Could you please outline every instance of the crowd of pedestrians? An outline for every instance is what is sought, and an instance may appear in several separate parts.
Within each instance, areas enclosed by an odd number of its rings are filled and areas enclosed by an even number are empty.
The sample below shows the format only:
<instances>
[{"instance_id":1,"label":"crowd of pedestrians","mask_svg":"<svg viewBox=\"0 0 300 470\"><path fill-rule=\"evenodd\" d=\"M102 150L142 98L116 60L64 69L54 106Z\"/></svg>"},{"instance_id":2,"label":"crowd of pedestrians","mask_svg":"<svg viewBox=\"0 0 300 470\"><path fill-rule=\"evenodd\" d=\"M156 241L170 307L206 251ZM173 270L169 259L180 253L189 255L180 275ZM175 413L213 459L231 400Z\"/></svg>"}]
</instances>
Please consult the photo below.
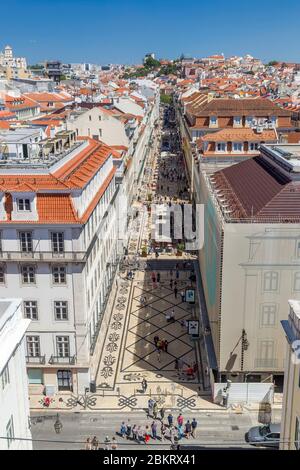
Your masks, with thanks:
<instances>
[{"instance_id":1,"label":"crowd of pedestrians","mask_svg":"<svg viewBox=\"0 0 300 470\"><path fill-rule=\"evenodd\" d=\"M122 422L120 427L119 436L123 439L127 439L140 444L148 444L150 440L165 442L169 441L171 445L173 445L184 439L196 438L198 424L196 418L185 420L181 413L175 418L171 412L166 418L164 408L158 409L157 403L154 399L150 398L148 402L147 418L152 418L151 424L139 425L131 425L130 420Z\"/></svg>"}]
</instances>

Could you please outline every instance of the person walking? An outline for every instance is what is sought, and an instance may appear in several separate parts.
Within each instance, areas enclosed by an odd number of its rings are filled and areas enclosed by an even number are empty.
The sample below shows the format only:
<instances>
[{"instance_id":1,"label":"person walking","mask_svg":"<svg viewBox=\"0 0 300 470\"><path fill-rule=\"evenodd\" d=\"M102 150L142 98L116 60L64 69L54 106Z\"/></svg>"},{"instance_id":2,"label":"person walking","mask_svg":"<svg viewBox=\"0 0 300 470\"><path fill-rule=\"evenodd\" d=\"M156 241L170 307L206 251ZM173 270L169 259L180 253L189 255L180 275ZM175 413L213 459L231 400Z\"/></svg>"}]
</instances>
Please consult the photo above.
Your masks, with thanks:
<instances>
[{"instance_id":1,"label":"person walking","mask_svg":"<svg viewBox=\"0 0 300 470\"><path fill-rule=\"evenodd\" d=\"M104 441L105 447L104 449L106 450L110 450L111 444L111 442L109 436L106 436Z\"/></svg>"},{"instance_id":2,"label":"person walking","mask_svg":"<svg viewBox=\"0 0 300 470\"><path fill-rule=\"evenodd\" d=\"M163 407L160 409L160 414L162 422L164 420L165 412L164 408Z\"/></svg>"},{"instance_id":3,"label":"person walking","mask_svg":"<svg viewBox=\"0 0 300 470\"><path fill-rule=\"evenodd\" d=\"M191 434L193 438L196 438L196 434L197 426L198 425L196 420L194 417L191 424Z\"/></svg>"},{"instance_id":4,"label":"person walking","mask_svg":"<svg viewBox=\"0 0 300 470\"><path fill-rule=\"evenodd\" d=\"M164 343L164 350L167 354L168 350L168 342L166 339L162 342Z\"/></svg>"},{"instance_id":5,"label":"person walking","mask_svg":"<svg viewBox=\"0 0 300 470\"><path fill-rule=\"evenodd\" d=\"M130 421L129 419L126 427L126 436L128 440L129 438L130 440L131 436L132 427Z\"/></svg>"},{"instance_id":6,"label":"person walking","mask_svg":"<svg viewBox=\"0 0 300 470\"><path fill-rule=\"evenodd\" d=\"M177 428L178 432L178 440L183 439L181 438L185 437L184 428L183 430L183 426L181 423L180 426L179 424Z\"/></svg>"},{"instance_id":7,"label":"person walking","mask_svg":"<svg viewBox=\"0 0 300 470\"><path fill-rule=\"evenodd\" d=\"M185 300L185 295L184 291L181 291L180 293L182 302L186 301Z\"/></svg>"},{"instance_id":8,"label":"person walking","mask_svg":"<svg viewBox=\"0 0 300 470\"><path fill-rule=\"evenodd\" d=\"M144 441L144 432L142 427L140 426L138 426L137 431L137 439L139 443Z\"/></svg>"},{"instance_id":9,"label":"person walking","mask_svg":"<svg viewBox=\"0 0 300 470\"><path fill-rule=\"evenodd\" d=\"M158 272L157 275L157 283L160 283L160 272Z\"/></svg>"},{"instance_id":10,"label":"person walking","mask_svg":"<svg viewBox=\"0 0 300 470\"><path fill-rule=\"evenodd\" d=\"M184 362L182 358L179 358L178 361L178 371L181 375L184 366Z\"/></svg>"},{"instance_id":11,"label":"person walking","mask_svg":"<svg viewBox=\"0 0 300 470\"><path fill-rule=\"evenodd\" d=\"M94 436L92 440L92 450L98 450L99 444L99 443L96 436Z\"/></svg>"},{"instance_id":12,"label":"person walking","mask_svg":"<svg viewBox=\"0 0 300 470\"><path fill-rule=\"evenodd\" d=\"M167 429L164 423L162 423L161 426L160 430L161 434L161 440L164 441L166 437L167 431Z\"/></svg>"},{"instance_id":13,"label":"person walking","mask_svg":"<svg viewBox=\"0 0 300 470\"><path fill-rule=\"evenodd\" d=\"M170 288L173 289L173 281L171 278L170 283Z\"/></svg>"},{"instance_id":14,"label":"person walking","mask_svg":"<svg viewBox=\"0 0 300 470\"><path fill-rule=\"evenodd\" d=\"M176 279L179 279L179 271L177 268L176 273Z\"/></svg>"},{"instance_id":15,"label":"person walking","mask_svg":"<svg viewBox=\"0 0 300 470\"><path fill-rule=\"evenodd\" d=\"M175 438L176 430L174 426L172 426L174 425L170 426L170 440L172 445L176 444L175 443Z\"/></svg>"},{"instance_id":16,"label":"person walking","mask_svg":"<svg viewBox=\"0 0 300 470\"><path fill-rule=\"evenodd\" d=\"M152 437L152 438L156 440L157 438L157 425L155 421L153 421L151 425Z\"/></svg>"},{"instance_id":17,"label":"person walking","mask_svg":"<svg viewBox=\"0 0 300 470\"><path fill-rule=\"evenodd\" d=\"M158 342L157 349L157 360L160 364L161 360L161 358L160 360L161 356L161 350L158 346L159 344Z\"/></svg>"},{"instance_id":18,"label":"person walking","mask_svg":"<svg viewBox=\"0 0 300 470\"><path fill-rule=\"evenodd\" d=\"M172 414L170 413L167 418L169 427L171 427L173 425L173 421L174 419Z\"/></svg>"},{"instance_id":19,"label":"person walking","mask_svg":"<svg viewBox=\"0 0 300 470\"><path fill-rule=\"evenodd\" d=\"M149 426L147 425L145 429L144 438L145 444L147 444L148 443L150 439L150 435Z\"/></svg>"},{"instance_id":20,"label":"person walking","mask_svg":"<svg viewBox=\"0 0 300 470\"><path fill-rule=\"evenodd\" d=\"M155 335L157 336L154 336L154 340L153 338L154 342L156 348L159 341L159 336Z\"/></svg>"},{"instance_id":21,"label":"person walking","mask_svg":"<svg viewBox=\"0 0 300 470\"><path fill-rule=\"evenodd\" d=\"M145 393L147 389L148 385L147 381L144 377L141 384L142 388L144 394Z\"/></svg>"},{"instance_id":22,"label":"person walking","mask_svg":"<svg viewBox=\"0 0 300 470\"><path fill-rule=\"evenodd\" d=\"M158 406L156 402L154 402L153 409L153 415L154 419L157 419L158 411Z\"/></svg>"},{"instance_id":23,"label":"person walking","mask_svg":"<svg viewBox=\"0 0 300 470\"><path fill-rule=\"evenodd\" d=\"M182 426L183 424L184 419L181 413L180 413L177 418L177 422L178 426Z\"/></svg>"},{"instance_id":24,"label":"person walking","mask_svg":"<svg viewBox=\"0 0 300 470\"><path fill-rule=\"evenodd\" d=\"M148 417L153 415L153 411L154 401L151 397L148 401Z\"/></svg>"},{"instance_id":25,"label":"person walking","mask_svg":"<svg viewBox=\"0 0 300 470\"><path fill-rule=\"evenodd\" d=\"M189 439L191 435L192 427L191 429L191 424L189 420L188 419L185 425L185 433L187 438Z\"/></svg>"},{"instance_id":26,"label":"person walking","mask_svg":"<svg viewBox=\"0 0 300 470\"><path fill-rule=\"evenodd\" d=\"M85 450L92 450L92 446L91 439L88 437L85 444Z\"/></svg>"},{"instance_id":27,"label":"person walking","mask_svg":"<svg viewBox=\"0 0 300 470\"><path fill-rule=\"evenodd\" d=\"M135 423L132 429L132 437L133 441L137 441L137 429L138 429L136 424Z\"/></svg>"},{"instance_id":28,"label":"person walking","mask_svg":"<svg viewBox=\"0 0 300 470\"><path fill-rule=\"evenodd\" d=\"M176 299L177 297L178 290L176 286L174 288L174 295Z\"/></svg>"},{"instance_id":29,"label":"person walking","mask_svg":"<svg viewBox=\"0 0 300 470\"><path fill-rule=\"evenodd\" d=\"M122 438L124 438L126 434L126 427L125 422L122 422L120 429L120 434Z\"/></svg>"},{"instance_id":30,"label":"person walking","mask_svg":"<svg viewBox=\"0 0 300 470\"><path fill-rule=\"evenodd\" d=\"M179 369L178 364L178 358L175 358L174 365L174 369L177 370L178 373L178 367Z\"/></svg>"}]
</instances>

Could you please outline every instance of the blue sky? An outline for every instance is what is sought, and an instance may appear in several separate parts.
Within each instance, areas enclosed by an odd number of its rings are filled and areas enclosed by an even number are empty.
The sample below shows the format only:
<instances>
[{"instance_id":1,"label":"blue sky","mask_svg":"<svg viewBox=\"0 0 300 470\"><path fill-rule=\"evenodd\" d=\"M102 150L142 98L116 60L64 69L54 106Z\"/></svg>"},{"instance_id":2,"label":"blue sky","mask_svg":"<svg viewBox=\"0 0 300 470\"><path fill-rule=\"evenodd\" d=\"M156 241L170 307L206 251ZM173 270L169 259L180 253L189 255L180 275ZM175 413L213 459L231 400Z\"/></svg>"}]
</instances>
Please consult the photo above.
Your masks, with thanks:
<instances>
[{"instance_id":1,"label":"blue sky","mask_svg":"<svg viewBox=\"0 0 300 470\"><path fill-rule=\"evenodd\" d=\"M300 45L299 41L300 21L300 4L299 0L212 0L179 0L43 0L3 0L1 7L0 50L8 43L13 47L16 55L26 56L29 62L33 63L47 59L60 59L67 62L116 63L140 63L144 53L154 51L159 58L177 58L181 53L198 57L223 52L228 55L249 53L266 61L273 59L300 62Z\"/></svg>"}]
</instances>

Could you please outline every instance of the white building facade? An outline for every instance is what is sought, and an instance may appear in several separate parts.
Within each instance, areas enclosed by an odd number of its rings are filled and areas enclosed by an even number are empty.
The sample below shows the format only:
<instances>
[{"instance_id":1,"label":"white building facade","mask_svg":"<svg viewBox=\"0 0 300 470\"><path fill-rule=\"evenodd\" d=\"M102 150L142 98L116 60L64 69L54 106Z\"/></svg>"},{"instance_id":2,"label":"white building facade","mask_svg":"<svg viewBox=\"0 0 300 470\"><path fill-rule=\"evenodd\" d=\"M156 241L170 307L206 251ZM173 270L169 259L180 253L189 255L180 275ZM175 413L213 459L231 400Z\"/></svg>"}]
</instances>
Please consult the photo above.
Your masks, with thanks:
<instances>
[{"instance_id":1,"label":"white building facade","mask_svg":"<svg viewBox=\"0 0 300 470\"><path fill-rule=\"evenodd\" d=\"M30 428L29 411L28 381L27 379L25 357L25 338L26 332L31 320L24 319L22 312L22 303L21 299L12 299L6 298L0 300L0 417L0 434L4 439L0 439L0 450L32 450L32 445Z\"/></svg>"},{"instance_id":2,"label":"white building facade","mask_svg":"<svg viewBox=\"0 0 300 470\"><path fill-rule=\"evenodd\" d=\"M103 314L117 267L117 188L115 182L115 171L110 148L91 139L77 141L58 155L48 155L48 161L19 164L17 168L0 168L1 175L5 180L6 190L2 192L0 206L1 242L1 271L0 296L12 296L17 287L23 300L22 309L24 318L31 319L31 324L26 336L26 359L31 394L44 392L48 395L64 391L83 392L90 384L90 368Z\"/></svg>"}]
</instances>

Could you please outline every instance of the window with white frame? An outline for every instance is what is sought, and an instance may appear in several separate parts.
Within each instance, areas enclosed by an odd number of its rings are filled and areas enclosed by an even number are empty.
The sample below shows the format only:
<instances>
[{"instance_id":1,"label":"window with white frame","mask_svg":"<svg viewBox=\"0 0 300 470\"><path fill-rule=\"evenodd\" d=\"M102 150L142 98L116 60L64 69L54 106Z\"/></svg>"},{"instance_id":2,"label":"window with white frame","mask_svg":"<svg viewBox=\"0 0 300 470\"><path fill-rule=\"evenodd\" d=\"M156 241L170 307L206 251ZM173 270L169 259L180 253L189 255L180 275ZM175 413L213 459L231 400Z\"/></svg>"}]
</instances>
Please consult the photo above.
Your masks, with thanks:
<instances>
[{"instance_id":1,"label":"window with white frame","mask_svg":"<svg viewBox=\"0 0 300 470\"><path fill-rule=\"evenodd\" d=\"M9 370L8 363L4 368L1 374L2 391L3 391L10 382L9 374Z\"/></svg>"},{"instance_id":2,"label":"window with white frame","mask_svg":"<svg viewBox=\"0 0 300 470\"><path fill-rule=\"evenodd\" d=\"M5 282L5 270L4 265L0 265L0 284L4 284Z\"/></svg>"},{"instance_id":3,"label":"window with white frame","mask_svg":"<svg viewBox=\"0 0 300 470\"><path fill-rule=\"evenodd\" d=\"M234 125L241 125L242 121L242 118L239 116L234 116Z\"/></svg>"},{"instance_id":4,"label":"window with white frame","mask_svg":"<svg viewBox=\"0 0 300 470\"><path fill-rule=\"evenodd\" d=\"M210 119L210 125L214 126L217 125L217 117L215 116L211 116Z\"/></svg>"},{"instance_id":5,"label":"window with white frame","mask_svg":"<svg viewBox=\"0 0 300 470\"><path fill-rule=\"evenodd\" d=\"M62 232L53 232L51 233L52 247L52 251L55 253L63 253L64 251L64 233Z\"/></svg>"},{"instance_id":6,"label":"window with white frame","mask_svg":"<svg viewBox=\"0 0 300 470\"><path fill-rule=\"evenodd\" d=\"M26 265L21 267L22 278L22 282L25 284L31 284L35 283L35 267L30 265Z\"/></svg>"},{"instance_id":7,"label":"window with white frame","mask_svg":"<svg viewBox=\"0 0 300 470\"><path fill-rule=\"evenodd\" d=\"M38 310L37 301L33 300L27 300L23 302L24 314L25 318L33 320L38 320Z\"/></svg>"},{"instance_id":8,"label":"window with white frame","mask_svg":"<svg viewBox=\"0 0 300 470\"><path fill-rule=\"evenodd\" d=\"M234 142L233 145L233 151L236 152L242 152L243 150L243 143L241 142Z\"/></svg>"},{"instance_id":9,"label":"window with white frame","mask_svg":"<svg viewBox=\"0 0 300 470\"><path fill-rule=\"evenodd\" d=\"M14 429L13 416L12 414L6 426L6 440L8 449L10 449L11 446L15 436L14 433Z\"/></svg>"},{"instance_id":10,"label":"window with white frame","mask_svg":"<svg viewBox=\"0 0 300 470\"><path fill-rule=\"evenodd\" d=\"M246 124L247 126L251 126L252 125L253 117L254 116L247 116L246 119Z\"/></svg>"},{"instance_id":11,"label":"window with white frame","mask_svg":"<svg viewBox=\"0 0 300 470\"><path fill-rule=\"evenodd\" d=\"M275 127L277 123L277 116L272 116L271 118L271 122Z\"/></svg>"},{"instance_id":12,"label":"window with white frame","mask_svg":"<svg viewBox=\"0 0 300 470\"><path fill-rule=\"evenodd\" d=\"M32 244L32 233L27 231L25 232L20 232L19 237L20 235L20 243L21 251L24 252L31 252L33 247Z\"/></svg>"},{"instance_id":13,"label":"window with white frame","mask_svg":"<svg viewBox=\"0 0 300 470\"><path fill-rule=\"evenodd\" d=\"M56 337L57 355L59 357L68 357L70 356L69 337L67 336L58 336Z\"/></svg>"},{"instance_id":14,"label":"window with white frame","mask_svg":"<svg viewBox=\"0 0 300 470\"><path fill-rule=\"evenodd\" d=\"M54 312L55 320L59 321L60 320L68 320L68 302L66 301L54 301Z\"/></svg>"},{"instance_id":15,"label":"window with white frame","mask_svg":"<svg viewBox=\"0 0 300 470\"><path fill-rule=\"evenodd\" d=\"M261 307L260 326L263 327L272 327L276 325L276 316L277 308L276 304L270 304L272 303L268 304L263 304Z\"/></svg>"},{"instance_id":16,"label":"window with white frame","mask_svg":"<svg viewBox=\"0 0 300 470\"><path fill-rule=\"evenodd\" d=\"M39 357L40 355L40 340L39 336L33 336L31 335L26 337L27 349L27 355L30 357Z\"/></svg>"},{"instance_id":17,"label":"window with white frame","mask_svg":"<svg viewBox=\"0 0 300 470\"><path fill-rule=\"evenodd\" d=\"M257 142L250 142L249 147L250 151L257 151L259 147L260 144Z\"/></svg>"},{"instance_id":18,"label":"window with white frame","mask_svg":"<svg viewBox=\"0 0 300 470\"><path fill-rule=\"evenodd\" d=\"M226 142L218 142L217 145L217 151L220 152L225 152L227 150L227 146Z\"/></svg>"},{"instance_id":19,"label":"window with white frame","mask_svg":"<svg viewBox=\"0 0 300 470\"><path fill-rule=\"evenodd\" d=\"M19 198L18 200L17 198L17 203L18 211L30 211L31 209L30 199L24 198Z\"/></svg>"},{"instance_id":20,"label":"window with white frame","mask_svg":"<svg viewBox=\"0 0 300 470\"><path fill-rule=\"evenodd\" d=\"M267 271L269 272L265 272L263 276L263 287L264 291L268 292L269 291L276 291L278 290L279 280L279 273L275 271Z\"/></svg>"},{"instance_id":21,"label":"window with white frame","mask_svg":"<svg viewBox=\"0 0 300 470\"><path fill-rule=\"evenodd\" d=\"M52 273L53 283L56 284L66 284L66 267L64 266L53 266L52 269Z\"/></svg>"}]
</instances>

